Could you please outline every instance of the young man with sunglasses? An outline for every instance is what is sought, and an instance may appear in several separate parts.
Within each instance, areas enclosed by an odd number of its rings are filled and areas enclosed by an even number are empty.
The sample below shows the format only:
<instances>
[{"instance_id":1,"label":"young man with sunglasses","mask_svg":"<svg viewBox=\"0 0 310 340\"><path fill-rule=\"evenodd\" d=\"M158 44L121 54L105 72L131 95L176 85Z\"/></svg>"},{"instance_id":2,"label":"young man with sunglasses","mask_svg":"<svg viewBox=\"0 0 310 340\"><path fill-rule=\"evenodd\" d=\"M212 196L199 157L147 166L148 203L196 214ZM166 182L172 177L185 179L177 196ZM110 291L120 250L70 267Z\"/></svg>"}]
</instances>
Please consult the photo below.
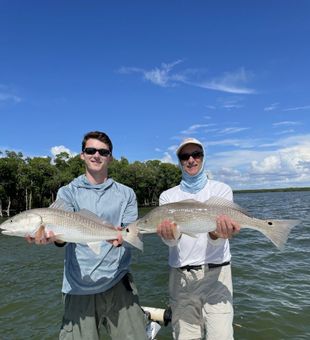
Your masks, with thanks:
<instances>
[{"instance_id":1,"label":"young man with sunglasses","mask_svg":"<svg viewBox=\"0 0 310 340\"><path fill-rule=\"evenodd\" d=\"M62 291L64 295L65 310L59 339L90 340L100 339L99 328L103 324L112 339L123 340L140 340L147 339L144 316L138 301L137 291L129 271L131 257L130 248L123 246L121 237L113 242L102 241L99 255L95 254L87 245L72 243L66 244L56 240L54 235L48 234L27 241L42 244L54 242L58 246L66 246L65 252L64 273ZM125 225L135 221L138 217L136 196L132 189L115 181L108 177L108 166L112 159L112 143L109 137L103 132L95 131L86 134L82 142L82 151L80 155L85 164L85 174L78 177L58 191L57 198L65 202L66 209L73 211L86 209L116 226Z\"/></svg>"},{"instance_id":2,"label":"young man with sunglasses","mask_svg":"<svg viewBox=\"0 0 310 340\"><path fill-rule=\"evenodd\" d=\"M223 215L218 217L216 231L209 233L199 234L194 238L179 232L177 226L173 221L165 220L159 225L157 231L169 248L169 264L170 268L169 281L170 304L172 309L172 326L174 339L205 339L224 340L233 339L233 330L232 323L233 319L232 282L230 261L231 257L228 239L240 230L240 226L227 216ZM214 196L233 200L232 189L224 183L208 179L205 170L205 153L203 145L198 139L188 138L179 145L176 152L182 172L182 180L179 185L164 192L160 195L160 205L185 200L195 200L203 202Z\"/></svg>"}]
</instances>

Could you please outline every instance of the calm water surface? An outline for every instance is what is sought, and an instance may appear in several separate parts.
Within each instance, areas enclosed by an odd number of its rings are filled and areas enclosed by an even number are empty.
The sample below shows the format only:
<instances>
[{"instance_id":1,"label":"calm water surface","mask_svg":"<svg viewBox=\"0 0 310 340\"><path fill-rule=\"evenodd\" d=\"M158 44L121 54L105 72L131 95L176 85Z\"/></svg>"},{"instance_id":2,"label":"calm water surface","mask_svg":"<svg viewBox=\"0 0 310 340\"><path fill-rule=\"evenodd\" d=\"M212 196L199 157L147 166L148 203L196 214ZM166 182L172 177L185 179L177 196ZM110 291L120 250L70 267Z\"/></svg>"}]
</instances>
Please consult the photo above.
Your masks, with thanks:
<instances>
[{"instance_id":1,"label":"calm water surface","mask_svg":"<svg viewBox=\"0 0 310 340\"><path fill-rule=\"evenodd\" d=\"M253 340L310 339L310 192L294 192L280 193L267 193L235 194L235 201L257 217L264 218L299 219L303 222L291 232L285 251L279 252L261 233L251 230L244 230L231 241L233 262L234 300L235 316L234 323L235 339ZM63 249L52 246L40 247L28 244L21 238L0 235L0 340L35 339L57 339L63 311L60 292L62 279ZM166 308L168 304L167 282L168 274L167 258L169 249L154 235L144 237L145 249L143 253L134 250L132 270L140 295L141 305ZM163 340L171 339L171 329L169 325L161 329L156 339Z\"/></svg>"}]
</instances>

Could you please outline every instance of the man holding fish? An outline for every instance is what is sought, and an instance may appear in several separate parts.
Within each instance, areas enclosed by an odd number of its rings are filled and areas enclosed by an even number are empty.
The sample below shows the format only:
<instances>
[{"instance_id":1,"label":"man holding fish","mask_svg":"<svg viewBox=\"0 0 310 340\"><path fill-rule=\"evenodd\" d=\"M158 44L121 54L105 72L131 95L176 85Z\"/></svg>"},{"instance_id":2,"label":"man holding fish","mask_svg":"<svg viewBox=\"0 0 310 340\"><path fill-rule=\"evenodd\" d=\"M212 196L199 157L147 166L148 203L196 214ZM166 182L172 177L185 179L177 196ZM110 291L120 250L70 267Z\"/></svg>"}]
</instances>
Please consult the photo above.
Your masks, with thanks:
<instances>
[{"instance_id":1,"label":"man holding fish","mask_svg":"<svg viewBox=\"0 0 310 340\"><path fill-rule=\"evenodd\" d=\"M229 217L221 214L217 219L217 227L215 231L207 233L201 233L193 237L180 232L175 222L167 219L157 226L158 233L169 247L169 264L170 268L169 281L170 304L172 309L172 326L174 339L218 339L224 340L233 339L233 293L230 261L231 257L228 239L240 231L240 225ZM181 184L164 192L160 196L160 205L186 200L206 201L211 197L221 197L233 201L232 189L226 184L208 179L205 170L205 154L203 145L198 139L188 138L179 145L176 152L182 172L182 179Z\"/></svg>"},{"instance_id":2,"label":"man holding fish","mask_svg":"<svg viewBox=\"0 0 310 340\"><path fill-rule=\"evenodd\" d=\"M65 309L59 339L86 339L92 340L99 339L99 328L103 323L112 339L133 340L147 339L144 320L144 315L139 304L137 291L129 271L129 267L131 259L130 249L126 246L119 247L123 241L120 235L113 242L101 241L97 252L93 251L87 244L79 243L66 243L57 238L54 233L42 232L38 232L34 238L28 237L28 241L43 244L55 242L58 246L66 246L65 252L64 273L62 291L64 295ZM82 151L80 157L84 161L86 169L85 175L81 175L65 186L59 189L56 199L65 202L66 210L73 211L88 210L115 226L126 225L133 222L137 219L137 206L136 197L132 189L115 181L108 177L108 166L112 159L112 143L109 137L103 132L95 131L86 134L82 142Z\"/></svg>"}]
</instances>

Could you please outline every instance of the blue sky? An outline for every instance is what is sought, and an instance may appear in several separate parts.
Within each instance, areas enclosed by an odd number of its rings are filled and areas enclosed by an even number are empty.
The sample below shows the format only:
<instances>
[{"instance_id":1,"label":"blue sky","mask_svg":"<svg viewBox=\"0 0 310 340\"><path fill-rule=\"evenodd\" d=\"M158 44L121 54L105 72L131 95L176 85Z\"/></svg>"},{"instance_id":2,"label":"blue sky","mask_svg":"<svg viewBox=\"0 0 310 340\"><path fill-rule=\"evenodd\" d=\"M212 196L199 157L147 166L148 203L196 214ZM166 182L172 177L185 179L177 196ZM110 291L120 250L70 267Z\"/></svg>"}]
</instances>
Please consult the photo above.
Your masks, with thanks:
<instances>
[{"instance_id":1,"label":"blue sky","mask_svg":"<svg viewBox=\"0 0 310 340\"><path fill-rule=\"evenodd\" d=\"M130 162L154 159L176 163L174 152L181 140L187 137L196 137L205 143L208 171L213 179L224 181L236 189L302 186L310 186L310 19L310 2L306 0L292 1L283 0L163 1L72 1L27 1L1 0L0 5L0 150L19 150L26 156L51 156L62 150L75 154L79 152L83 135L90 130L106 131L113 140L115 158L126 157Z\"/></svg>"}]
</instances>

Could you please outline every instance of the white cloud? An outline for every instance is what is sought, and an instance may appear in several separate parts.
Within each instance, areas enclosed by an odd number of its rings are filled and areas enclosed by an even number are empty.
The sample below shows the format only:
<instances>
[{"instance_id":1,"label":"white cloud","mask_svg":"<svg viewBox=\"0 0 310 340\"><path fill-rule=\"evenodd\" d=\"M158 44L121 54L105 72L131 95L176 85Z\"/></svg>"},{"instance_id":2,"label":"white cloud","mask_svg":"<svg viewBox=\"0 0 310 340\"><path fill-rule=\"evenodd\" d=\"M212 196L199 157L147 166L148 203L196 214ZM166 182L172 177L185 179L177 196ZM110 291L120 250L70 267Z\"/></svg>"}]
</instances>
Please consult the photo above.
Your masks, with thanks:
<instances>
[{"instance_id":1,"label":"white cloud","mask_svg":"<svg viewBox=\"0 0 310 340\"><path fill-rule=\"evenodd\" d=\"M222 76L209 80L201 82L186 82L189 84L203 88L213 90L230 93L239 94L253 94L257 92L255 90L244 86L249 80L252 75L243 68L242 68L234 72L225 72Z\"/></svg>"},{"instance_id":2,"label":"white cloud","mask_svg":"<svg viewBox=\"0 0 310 340\"><path fill-rule=\"evenodd\" d=\"M178 145L173 145L169 147L168 146L168 151L171 152L175 152L178 147Z\"/></svg>"},{"instance_id":3,"label":"white cloud","mask_svg":"<svg viewBox=\"0 0 310 340\"><path fill-rule=\"evenodd\" d=\"M247 127L227 127L229 128L225 128L219 131L220 134L232 134L247 130L251 129Z\"/></svg>"},{"instance_id":4,"label":"white cloud","mask_svg":"<svg viewBox=\"0 0 310 340\"><path fill-rule=\"evenodd\" d=\"M174 66L180 63L181 59L170 64L167 64L163 63L160 68L156 68L152 70L148 71L144 71L144 77L145 79L150 81L155 84L164 87L171 86L175 86L176 84L175 80L176 81L180 81L182 78L182 76L177 74L171 75L170 73Z\"/></svg>"},{"instance_id":5,"label":"white cloud","mask_svg":"<svg viewBox=\"0 0 310 340\"><path fill-rule=\"evenodd\" d=\"M251 166L254 172L261 173L273 173L281 168L281 160L279 156L272 155L265 158L260 162L256 161L252 161L251 164Z\"/></svg>"},{"instance_id":6,"label":"white cloud","mask_svg":"<svg viewBox=\"0 0 310 340\"><path fill-rule=\"evenodd\" d=\"M183 62L182 60L177 60L169 64L163 63L158 67L148 70L135 67L122 67L117 71L122 74L141 73L144 79L156 85L163 87L172 87L182 83L187 85L192 86L229 93L242 94L252 94L257 92L253 89L249 88L244 85L251 79L251 74L242 68L234 72L226 72L221 76L206 80L195 80L195 78L200 77L204 71L186 69L177 73L173 73L172 71L175 66Z\"/></svg>"},{"instance_id":7,"label":"white cloud","mask_svg":"<svg viewBox=\"0 0 310 340\"><path fill-rule=\"evenodd\" d=\"M239 104L231 103L227 103L223 105L223 109L224 108L228 110L240 108L244 107L243 106Z\"/></svg>"},{"instance_id":8,"label":"white cloud","mask_svg":"<svg viewBox=\"0 0 310 340\"><path fill-rule=\"evenodd\" d=\"M293 129L286 129L288 130L284 130L276 133L278 135L290 134L295 133L295 130Z\"/></svg>"},{"instance_id":9,"label":"white cloud","mask_svg":"<svg viewBox=\"0 0 310 340\"><path fill-rule=\"evenodd\" d=\"M290 174L304 172L310 172L308 166L308 162L310 162L310 141L308 145L303 145L286 148L278 150L276 153L265 158L260 162L255 161L251 164L254 172L263 173L276 173L280 174L289 172Z\"/></svg>"},{"instance_id":10,"label":"white cloud","mask_svg":"<svg viewBox=\"0 0 310 340\"><path fill-rule=\"evenodd\" d=\"M19 97L18 96L7 93L2 93L4 92L0 93L0 102L3 101L1 102L8 101L12 101L16 103L22 102L20 101L23 100Z\"/></svg>"},{"instance_id":11,"label":"white cloud","mask_svg":"<svg viewBox=\"0 0 310 340\"><path fill-rule=\"evenodd\" d=\"M279 126L289 126L300 125L301 123L297 121L283 121L281 122L273 123L272 125L276 127Z\"/></svg>"},{"instance_id":12,"label":"white cloud","mask_svg":"<svg viewBox=\"0 0 310 340\"><path fill-rule=\"evenodd\" d=\"M251 148L256 146L257 145L257 141L253 139L220 139L222 140L211 141L207 141L206 144L208 147L211 146L232 146L242 148Z\"/></svg>"},{"instance_id":13,"label":"white cloud","mask_svg":"<svg viewBox=\"0 0 310 340\"><path fill-rule=\"evenodd\" d=\"M77 153L73 152L69 149L66 147L62 145L58 146L56 146L52 147L50 151L53 156L54 157L62 152L65 152L69 154L69 157L73 157L77 155Z\"/></svg>"},{"instance_id":14,"label":"white cloud","mask_svg":"<svg viewBox=\"0 0 310 340\"><path fill-rule=\"evenodd\" d=\"M278 108L279 104L280 103L274 103L264 108L264 111L272 111Z\"/></svg>"},{"instance_id":15,"label":"white cloud","mask_svg":"<svg viewBox=\"0 0 310 340\"><path fill-rule=\"evenodd\" d=\"M298 186L310 186L310 140L309 135L301 135L278 140L273 143L274 150L234 150L211 155L207 163L213 174L215 179L221 180L229 184L234 188L256 188Z\"/></svg>"},{"instance_id":16,"label":"white cloud","mask_svg":"<svg viewBox=\"0 0 310 340\"><path fill-rule=\"evenodd\" d=\"M305 106L295 107L291 108L283 109L283 111L295 111L302 110L306 110L310 109L310 105Z\"/></svg>"},{"instance_id":17,"label":"white cloud","mask_svg":"<svg viewBox=\"0 0 310 340\"><path fill-rule=\"evenodd\" d=\"M195 124L193 125L192 125L187 129L180 132L182 134L186 135L190 135L198 133L198 129L199 130L203 128L214 126L217 124Z\"/></svg>"},{"instance_id":18,"label":"white cloud","mask_svg":"<svg viewBox=\"0 0 310 340\"><path fill-rule=\"evenodd\" d=\"M173 163L171 164L175 163L173 160L172 156L167 152L165 152L164 155L160 161L164 163Z\"/></svg>"},{"instance_id":19,"label":"white cloud","mask_svg":"<svg viewBox=\"0 0 310 340\"><path fill-rule=\"evenodd\" d=\"M175 86L178 82L182 81L183 77L181 74L171 74L172 69L178 64L182 62L182 60L178 60L169 64L162 63L160 68L156 67L150 70L145 70L141 68L131 67L123 67L119 69L119 73L123 74L140 73L142 74L144 79L149 81L154 84L162 87L166 87Z\"/></svg>"},{"instance_id":20,"label":"white cloud","mask_svg":"<svg viewBox=\"0 0 310 340\"><path fill-rule=\"evenodd\" d=\"M201 84L195 83L197 84L191 83L191 84L205 89L214 90L228 93L241 94L251 94L255 93L255 90L230 84L231 85L223 83L222 83L218 81L210 81L212 82L199 83Z\"/></svg>"}]
</instances>

